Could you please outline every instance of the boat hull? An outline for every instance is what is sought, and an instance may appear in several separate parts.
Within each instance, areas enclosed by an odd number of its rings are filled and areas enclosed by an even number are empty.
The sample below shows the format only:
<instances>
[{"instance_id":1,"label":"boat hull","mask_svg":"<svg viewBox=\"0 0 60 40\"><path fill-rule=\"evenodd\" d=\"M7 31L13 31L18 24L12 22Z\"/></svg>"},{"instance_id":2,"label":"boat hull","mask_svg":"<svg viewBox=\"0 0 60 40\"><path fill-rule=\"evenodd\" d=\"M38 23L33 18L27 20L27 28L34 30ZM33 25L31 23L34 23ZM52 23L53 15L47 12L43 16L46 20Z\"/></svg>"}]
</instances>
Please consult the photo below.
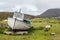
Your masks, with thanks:
<instances>
[{"instance_id":1,"label":"boat hull","mask_svg":"<svg viewBox=\"0 0 60 40\"><path fill-rule=\"evenodd\" d=\"M18 20L14 18L8 18L8 24L10 28L17 30L26 30L30 28L30 25L25 23L22 21Z\"/></svg>"}]
</instances>

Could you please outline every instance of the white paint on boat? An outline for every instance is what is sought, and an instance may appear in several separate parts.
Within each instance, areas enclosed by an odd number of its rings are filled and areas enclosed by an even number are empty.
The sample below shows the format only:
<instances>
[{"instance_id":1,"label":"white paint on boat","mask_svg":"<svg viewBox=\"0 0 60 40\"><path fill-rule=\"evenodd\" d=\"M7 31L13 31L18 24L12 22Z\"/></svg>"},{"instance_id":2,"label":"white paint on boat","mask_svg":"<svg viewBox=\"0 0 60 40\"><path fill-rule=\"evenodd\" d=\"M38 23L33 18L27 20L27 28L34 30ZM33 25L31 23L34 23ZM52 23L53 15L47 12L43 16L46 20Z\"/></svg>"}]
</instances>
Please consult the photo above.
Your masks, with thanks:
<instances>
[{"instance_id":1,"label":"white paint on boat","mask_svg":"<svg viewBox=\"0 0 60 40\"><path fill-rule=\"evenodd\" d=\"M8 25L13 29L14 24L15 20L14 18L8 18Z\"/></svg>"},{"instance_id":2,"label":"white paint on boat","mask_svg":"<svg viewBox=\"0 0 60 40\"><path fill-rule=\"evenodd\" d=\"M22 21L12 18L8 18L8 25L13 29L23 29L23 30L31 28L29 26L29 24L27 24Z\"/></svg>"}]
</instances>

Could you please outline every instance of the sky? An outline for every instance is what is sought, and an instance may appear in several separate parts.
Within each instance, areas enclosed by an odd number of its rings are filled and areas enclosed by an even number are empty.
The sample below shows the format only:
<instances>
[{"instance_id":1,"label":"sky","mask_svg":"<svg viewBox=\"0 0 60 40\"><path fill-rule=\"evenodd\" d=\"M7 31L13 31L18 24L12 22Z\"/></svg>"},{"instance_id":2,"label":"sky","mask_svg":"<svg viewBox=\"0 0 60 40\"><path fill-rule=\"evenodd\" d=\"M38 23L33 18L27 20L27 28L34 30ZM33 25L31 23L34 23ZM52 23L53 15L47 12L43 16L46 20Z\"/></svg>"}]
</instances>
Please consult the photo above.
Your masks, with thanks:
<instances>
[{"instance_id":1,"label":"sky","mask_svg":"<svg viewBox=\"0 0 60 40\"><path fill-rule=\"evenodd\" d=\"M53 8L60 8L60 0L0 0L0 11L4 11L2 12L7 11L5 12L10 11L14 11L12 12L17 11L19 11L21 8L21 12L24 13L34 15L39 15L46 11L47 10Z\"/></svg>"}]
</instances>

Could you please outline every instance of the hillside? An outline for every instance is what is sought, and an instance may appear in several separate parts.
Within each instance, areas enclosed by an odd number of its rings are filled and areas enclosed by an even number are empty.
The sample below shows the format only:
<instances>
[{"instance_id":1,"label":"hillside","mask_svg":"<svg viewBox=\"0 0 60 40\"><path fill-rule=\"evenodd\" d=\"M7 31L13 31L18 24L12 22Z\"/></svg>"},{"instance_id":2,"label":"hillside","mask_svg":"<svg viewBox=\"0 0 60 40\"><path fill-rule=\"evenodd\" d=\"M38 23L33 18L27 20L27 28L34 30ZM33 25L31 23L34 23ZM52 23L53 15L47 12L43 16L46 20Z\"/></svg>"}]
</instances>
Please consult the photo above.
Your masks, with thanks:
<instances>
[{"instance_id":1,"label":"hillside","mask_svg":"<svg viewBox=\"0 0 60 40\"><path fill-rule=\"evenodd\" d=\"M0 20L3 19L7 19L8 17L12 17L14 13L12 12L0 12ZM25 18L31 18L29 19L33 18L37 18L37 16L30 15L28 14L24 14Z\"/></svg>"},{"instance_id":2,"label":"hillside","mask_svg":"<svg viewBox=\"0 0 60 40\"><path fill-rule=\"evenodd\" d=\"M0 20L5 19L6 19L14 14L12 13L14 12L0 12Z\"/></svg>"},{"instance_id":3,"label":"hillside","mask_svg":"<svg viewBox=\"0 0 60 40\"><path fill-rule=\"evenodd\" d=\"M51 17L60 17L60 9L56 8L54 9L49 9L40 15L38 16L45 18L46 17L50 18Z\"/></svg>"}]
</instances>

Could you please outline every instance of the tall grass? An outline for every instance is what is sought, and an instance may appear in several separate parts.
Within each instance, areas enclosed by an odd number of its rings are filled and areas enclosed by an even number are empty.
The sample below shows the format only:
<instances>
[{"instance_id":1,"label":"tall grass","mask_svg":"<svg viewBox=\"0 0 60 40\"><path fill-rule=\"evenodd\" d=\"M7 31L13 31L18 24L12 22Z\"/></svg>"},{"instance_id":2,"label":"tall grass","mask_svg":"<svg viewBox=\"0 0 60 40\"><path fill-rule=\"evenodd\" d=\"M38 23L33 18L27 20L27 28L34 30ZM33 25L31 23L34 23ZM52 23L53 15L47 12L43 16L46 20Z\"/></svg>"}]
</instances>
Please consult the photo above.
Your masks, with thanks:
<instances>
[{"instance_id":1,"label":"tall grass","mask_svg":"<svg viewBox=\"0 0 60 40\"><path fill-rule=\"evenodd\" d=\"M31 33L30 31L28 35L20 35L18 36L14 35L10 35L0 34L0 40L53 40L57 38L59 39L60 35L60 20L59 19L55 19L51 18L50 19L46 18L34 18L36 19L31 19L32 23L31 27L32 25L33 27L33 29L31 29ZM49 24L50 25L52 25L52 28L47 32L43 31L45 30L45 26ZM6 22L4 21L0 21L1 23L6 24L7 24L7 20ZM50 33L55 33L56 36L51 36ZM1 29L3 30L5 29ZM8 27L8 26L7 25L7 27ZM0 31L1 31L1 30L0 29ZM4 31L2 31L2 32L3 32Z\"/></svg>"}]
</instances>

